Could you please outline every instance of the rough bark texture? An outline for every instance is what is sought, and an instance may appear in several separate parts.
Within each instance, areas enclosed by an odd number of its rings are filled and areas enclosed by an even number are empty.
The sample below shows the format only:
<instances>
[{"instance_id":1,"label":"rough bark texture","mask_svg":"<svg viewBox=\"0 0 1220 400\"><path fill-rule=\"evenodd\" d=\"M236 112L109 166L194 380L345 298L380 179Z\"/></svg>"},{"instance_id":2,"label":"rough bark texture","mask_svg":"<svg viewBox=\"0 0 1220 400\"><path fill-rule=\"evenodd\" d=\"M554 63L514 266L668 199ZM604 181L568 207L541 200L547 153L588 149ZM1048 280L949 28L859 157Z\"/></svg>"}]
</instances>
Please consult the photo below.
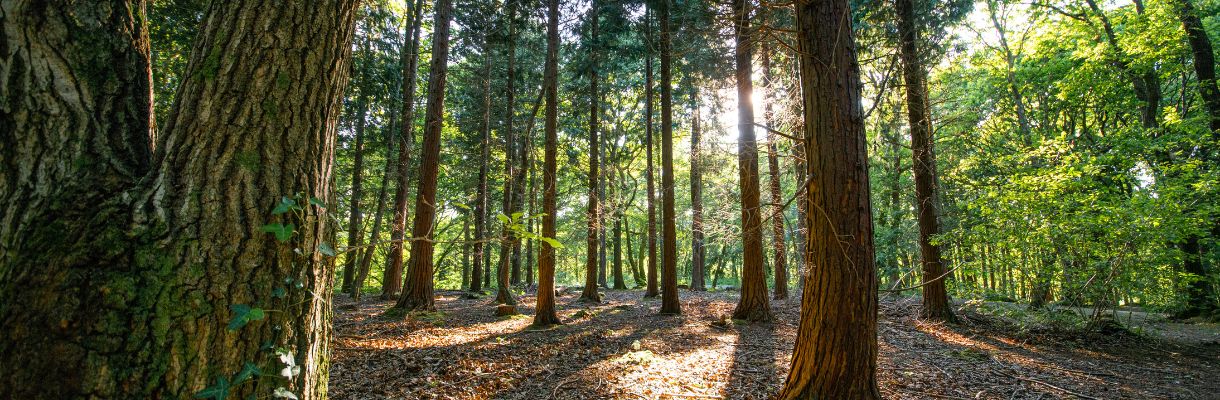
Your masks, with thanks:
<instances>
[{"instance_id":1,"label":"rough bark texture","mask_svg":"<svg viewBox=\"0 0 1220 400\"><path fill-rule=\"evenodd\" d=\"M449 47L449 28L452 11L451 0L436 0L432 52L432 61L429 74L428 99L426 107L417 197L415 208L416 214L413 221L412 239L417 240L411 245L410 260L407 274L409 278L395 307L404 310L434 310L433 253L432 230L436 213L436 196L441 144L440 138L444 120L444 103Z\"/></svg>"},{"instance_id":2,"label":"rough bark texture","mask_svg":"<svg viewBox=\"0 0 1220 400\"><path fill-rule=\"evenodd\" d=\"M692 109L693 107L691 138L690 163L692 224L692 251L691 278L690 291L705 291L706 259L706 252L703 229L702 183L701 146L701 131L698 95L694 94L692 98Z\"/></svg>"},{"instance_id":3,"label":"rough bark texture","mask_svg":"<svg viewBox=\"0 0 1220 400\"><path fill-rule=\"evenodd\" d=\"M750 10L749 0L734 0L732 4L734 13L736 78L738 101L738 165L742 220L741 232L743 243L743 259L741 288L739 302L733 313L733 318L751 321L767 321L771 319L766 283L763 248L763 230L760 212L760 185L756 137L754 133L754 117L751 96L753 92L752 75L753 36L750 31Z\"/></svg>"},{"instance_id":4,"label":"rough bark texture","mask_svg":"<svg viewBox=\"0 0 1220 400\"><path fill-rule=\"evenodd\" d=\"M945 282L947 277L939 246L932 243L932 237L939 234L939 217L935 191L936 171L934 152L934 142L927 98L926 75L919 53L919 32L915 19L913 0L896 0L900 39L900 56L905 84L908 124L910 131L915 185L917 221L919 228L919 241L923 279L921 317L930 319L953 321L954 317Z\"/></svg>"},{"instance_id":5,"label":"rough bark texture","mask_svg":"<svg viewBox=\"0 0 1220 400\"><path fill-rule=\"evenodd\" d=\"M672 116L671 41L669 14L670 0L660 0L659 15L660 22L661 98L662 173L663 251L662 302L660 313L666 315L681 314L677 286L677 271L675 195Z\"/></svg>"},{"instance_id":6,"label":"rough bark texture","mask_svg":"<svg viewBox=\"0 0 1220 400\"><path fill-rule=\"evenodd\" d=\"M617 213L615 220L613 231L614 240L613 241L613 247L614 251L612 272L613 284L613 288L617 290L623 290L627 289L623 274L622 240L623 230L623 215Z\"/></svg>"},{"instance_id":7,"label":"rough bark texture","mask_svg":"<svg viewBox=\"0 0 1220 400\"><path fill-rule=\"evenodd\" d=\"M507 99L507 108L504 143L505 143L505 176L502 200L502 209L505 216L513 216L516 212L520 203L516 197L515 189L519 176L516 159L519 155L519 144L515 137L515 133L512 128L512 111L513 105L511 80L510 78L509 95ZM504 239L500 246L500 253L498 261L497 278L498 285L497 296L495 302L500 305L516 305L516 300L511 292L510 279L512 256L512 251L516 246L517 239L506 223L501 234ZM509 2L508 18L512 18L515 2ZM501 315L509 308L500 308L496 315Z\"/></svg>"},{"instance_id":8,"label":"rough bark texture","mask_svg":"<svg viewBox=\"0 0 1220 400\"><path fill-rule=\"evenodd\" d=\"M804 149L810 164L807 172L814 178L803 198L809 205L809 228L808 257L810 268L802 298L801 314L790 373L778 398L785 399L880 399L875 377L877 361L877 294L865 133L859 90L860 83L848 0L803 0L796 3L797 46L799 51L801 88L804 107Z\"/></svg>"},{"instance_id":9,"label":"rough bark texture","mask_svg":"<svg viewBox=\"0 0 1220 400\"><path fill-rule=\"evenodd\" d=\"M587 225L585 275L585 281L580 301L599 303L601 298L598 290L599 246L598 234L600 230L600 201L598 197L599 171L598 108L598 84L596 47L598 24L598 2L594 0L590 9L591 33L592 50L589 55L590 71L589 146L588 195L586 215Z\"/></svg>"},{"instance_id":10,"label":"rough bark texture","mask_svg":"<svg viewBox=\"0 0 1220 400\"><path fill-rule=\"evenodd\" d=\"M407 206L412 175L410 167L414 145L415 99L423 9L423 0L416 0L412 9L413 16L411 24L412 38L409 43L404 42L404 47L401 52L402 78L402 100L399 118L402 124L399 138L398 171L394 201L394 218L391 230L391 241L382 282L382 300L388 300L396 297L401 288L403 267L403 249L405 245L405 227L409 210Z\"/></svg>"},{"instance_id":11,"label":"rough bark texture","mask_svg":"<svg viewBox=\"0 0 1220 400\"><path fill-rule=\"evenodd\" d=\"M557 142L557 120L558 108L557 89L558 85L559 15L559 0L548 0L547 53L544 71L545 121L545 149L543 175L543 223L542 236L550 238L555 237L556 232ZM536 299L535 317L533 322L535 326L544 327L560 323L555 310L555 271L556 261L555 248L545 241L541 241L540 248L538 275L539 281Z\"/></svg>"},{"instance_id":12,"label":"rough bark texture","mask_svg":"<svg viewBox=\"0 0 1220 400\"><path fill-rule=\"evenodd\" d=\"M775 127L771 101L775 98L776 88L772 79L770 64L771 53L769 45L764 44L762 62L763 76L766 92L764 111L764 116L768 132L767 142L770 197L773 209L771 216L774 255L773 268L774 274L773 295L775 299L786 299L788 295L787 253L785 244L784 211L778 150L778 136L774 132Z\"/></svg>"},{"instance_id":13,"label":"rough bark texture","mask_svg":"<svg viewBox=\"0 0 1220 400\"><path fill-rule=\"evenodd\" d=\"M645 96L646 110L646 131L645 142L647 163L646 164L646 181L647 191L646 198L648 213L647 239L648 243L647 276L647 287L644 297L649 298L659 296L657 275L658 271L657 254L657 232L655 196L654 162L653 151L654 144L653 101L653 74L652 61L653 57L650 52L646 57L646 92ZM646 23L650 42L652 28L651 21Z\"/></svg>"},{"instance_id":14,"label":"rough bark texture","mask_svg":"<svg viewBox=\"0 0 1220 400\"><path fill-rule=\"evenodd\" d=\"M345 259L342 277L341 290L345 293L352 293L352 284L355 279L357 261L364 251L358 248L363 240L362 217L362 212L360 208L360 201L363 191L363 162L364 134L366 126L367 98L363 93L358 98L355 125L356 142L353 149L353 161L348 228L348 237L347 246L354 249L347 252Z\"/></svg>"},{"instance_id":15,"label":"rough bark texture","mask_svg":"<svg viewBox=\"0 0 1220 400\"><path fill-rule=\"evenodd\" d=\"M0 360L0 398L189 398L215 380L236 373L245 362L266 360L258 348L266 341L290 349L303 372L287 385L304 400L325 396L333 261L314 251L325 236L326 221L318 207L302 206L300 213L271 215L283 195L328 200L335 129L348 68L356 2L325 1L307 6L295 3L246 3L209 8L174 105L153 155L148 45L143 2L83 3L51 2L0 3L0 82L0 166ZM231 332L226 328L234 304L277 308L281 311ZM294 222L292 243L280 243L261 229L265 224ZM289 277L301 286L278 300L271 293ZM253 384L232 389L240 398L254 393ZM308 249L295 255L291 247Z\"/></svg>"}]
</instances>

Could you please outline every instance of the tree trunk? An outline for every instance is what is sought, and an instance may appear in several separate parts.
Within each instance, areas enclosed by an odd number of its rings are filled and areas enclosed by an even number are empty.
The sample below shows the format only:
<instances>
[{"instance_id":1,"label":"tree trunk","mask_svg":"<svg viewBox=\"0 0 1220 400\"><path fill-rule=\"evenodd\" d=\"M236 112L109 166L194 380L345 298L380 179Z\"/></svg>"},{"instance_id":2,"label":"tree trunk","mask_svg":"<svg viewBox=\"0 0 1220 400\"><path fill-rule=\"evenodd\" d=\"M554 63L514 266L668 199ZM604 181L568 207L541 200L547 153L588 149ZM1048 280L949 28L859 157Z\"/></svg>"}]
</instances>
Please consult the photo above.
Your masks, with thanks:
<instances>
[{"instance_id":1,"label":"tree trunk","mask_svg":"<svg viewBox=\"0 0 1220 400\"><path fill-rule=\"evenodd\" d=\"M623 230L623 215L616 215L613 231L613 246L614 252L612 273L613 277L613 288L617 290L623 290L627 289L623 274L622 240Z\"/></svg>"},{"instance_id":2,"label":"tree trunk","mask_svg":"<svg viewBox=\"0 0 1220 400\"><path fill-rule=\"evenodd\" d=\"M680 307L677 287L676 264L677 266L676 237L675 191L674 175L672 113L671 45L670 18L669 12L670 0L660 0L659 15L660 20L661 100L662 171L663 253L662 300L660 315L680 315Z\"/></svg>"},{"instance_id":3,"label":"tree trunk","mask_svg":"<svg viewBox=\"0 0 1220 400\"><path fill-rule=\"evenodd\" d=\"M402 76L402 101L399 119L402 123L399 141L400 152L397 159L399 171L394 199L394 219L391 231L391 240L382 282L383 286L381 300L395 299L402 285L404 235L408 211L407 207L409 191L412 176L410 168L414 139L416 77L418 69L419 52L423 10L423 0L416 0L411 11L413 15L411 25L412 37L408 49L406 40L402 50L400 63L403 67Z\"/></svg>"},{"instance_id":4,"label":"tree trunk","mask_svg":"<svg viewBox=\"0 0 1220 400\"><path fill-rule=\"evenodd\" d=\"M597 56L598 12L599 4L597 0L593 0L590 10L591 32L591 50L589 55L590 69L589 148L588 196L586 216L587 224L585 275L585 281L580 300L588 302L600 303L601 299L598 290L599 246L598 233L600 229L600 201L598 197L599 175L599 161L600 149L598 137L598 91Z\"/></svg>"},{"instance_id":5,"label":"tree trunk","mask_svg":"<svg viewBox=\"0 0 1220 400\"><path fill-rule=\"evenodd\" d=\"M769 186L773 212L771 216L772 222L773 246L775 252L773 265L774 273L774 280L773 295L775 299L786 299L788 295L787 266L787 254L785 245L784 212L778 155L778 136L773 131L775 127L771 101L776 98L775 93L776 88L771 76L770 64L771 52L769 42L765 42L763 46L762 66L764 83L766 88L764 115L768 129L767 145L768 149Z\"/></svg>"},{"instance_id":6,"label":"tree trunk","mask_svg":"<svg viewBox=\"0 0 1220 400\"><path fill-rule=\"evenodd\" d=\"M739 302L733 313L733 318L751 321L768 321L772 319L767 292L763 248L763 230L760 212L760 183L758 165L757 144L754 133L754 118L751 97L753 91L752 78L752 61L754 41L751 33L749 0L732 0L735 37L736 84L738 99L738 165L742 220L741 232L743 244L743 269Z\"/></svg>"},{"instance_id":7,"label":"tree trunk","mask_svg":"<svg viewBox=\"0 0 1220 400\"><path fill-rule=\"evenodd\" d=\"M393 134L397 119L395 115L391 115L387 137L386 163L381 184L378 192L376 212L369 241L369 247L362 252L358 269L353 285L352 297L357 300L363 295L361 291L368 276L372 259L375 254L380 237L385 209L389 183L394 180L397 173L396 164L393 160L396 140Z\"/></svg>"},{"instance_id":8,"label":"tree trunk","mask_svg":"<svg viewBox=\"0 0 1220 400\"><path fill-rule=\"evenodd\" d=\"M860 81L850 17L850 3L846 0L797 2L796 9L797 41L800 64L801 97L804 104L804 150L809 163L807 171L813 179L803 197L809 208L808 262L811 267L806 280L791 370L779 396L783 399L880 399L875 375L877 364L877 295L867 156L863 114L860 102Z\"/></svg>"},{"instance_id":9,"label":"tree trunk","mask_svg":"<svg viewBox=\"0 0 1220 400\"><path fill-rule=\"evenodd\" d=\"M647 272L647 287L644 297L649 298L659 296L657 277L658 270L657 255L657 230L655 196L653 149L654 144L653 133L654 129L653 118L653 81L652 56L650 52L646 56L646 85L645 89L646 117L646 133L645 142L647 163L646 164L646 179L647 193L646 197L648 213L647 220L647 239L648 243ZM652 24L646 16L646 31L649 43L651 41Z\"/></svg>"},{"instance_id":10,"label":"tree trunk","mask_svg":"<svg viewBox=\"0 0 1220 400\"><path fill-rule=\"evenodd\" d=\"M559 16L559 0L548 0L547 47L546 63L544 68L545 116L545 150L543 174L543 226L542 235L547 238L554 238L556 234L557 188L557 119L558 109L557 88L558 84ZM543 240L540 247L538 278L539 282L536 299L534 326L544 327L560 323L555 310L555 272L556 260L555 247Z\"/></svg>"},{"instance_id":11,"label":"tree trunk","mask_svg":"<svg viewBox=\"0 0 1220 400\"><path fill-rule=\"evenodd\" d=\"M1217 83L1214 50L1210 40L1196 8L1190 0L1175 0L1175 6L1179 18L1186 33L1193 57L1193 64L1198 80L1198 90L1210 116L1209 124L1212 142L1220 142L1220 90Z\"/></svg>"},{"instance_id":12,"label":"tree trunk","mask_svg":"<svg viewBox=\"0 0 1220 400\"><path fill-rule=\"evenodd\" d=\"M517 24L517 0L507 0L506 4L507 8L508 30L506 51L507 65L505 100L505 130L509 137L516 138L515 147L516 151L515 160L518 164L511 177L513 194L513 201L510 216L524 209L524 189L527 166L526 150L528 135L517 136L514 129L515 115L515 89L516 71L515 67ZM521 283L521 240L514 235L511 239L512 246L510 283L515 286ZM517 217L514 222L521 223Z\"/></svg>"},{"instance_id":13,"label":"tree trunk","mask_svg":"<svg viewBox=\"0 0 1220 400\"><path fill-rule=\"evenodd\" d=\"M919 53L919 33L915 20L913 0L896 0L900 39L900 56L905 84L908 121L911 137L917 209L917 221L919 228L919 241L923 279L922 295L923 305L921 316L926 319L953 321L954 317L945 282L948 274L943 264L940 247L932 243L932 237L940 233L935 183L936 169L934 153L934 144L927 100L926 75Z\"/></svg>"},{"instance_id":14,"label":"tree trunk","mask_svg":"<svg viewBox=\"0 0 1220 400\"><path fill-rule=\"evenodd\" d=\"M463 221L462 238L463 244L462 255L463 253L461 283L459 290L465 289L469 287L470 279L470 264L471 255L469 242L471 241L470 230L470 222L469 218L464 218Z\"/></svg>"},{"instance_id":15,"label":"tree trunk","mask_svg":"<svg viewBox=\"0 0 1220 400\"><path fill-rule=\"evenodd\" d=\"M700 144L701 140L700 112L699 108L698 93L692 95L692 104L693 110L691 136L690 165L692 228L692 234L691 279L690 290L695 291L705 291L706 252L704 239L702 195L702 164Z\"/></svg>"},{"instance_id":16,"label":"tree trunk","mask_svg":"<svg viewBox=\"0 0 1220 400\"><path fill-rule=\"evenodd\" d=\"M409 279L395 307L404 310L434 310L433 254L432 229L436 213L436 196L441 144L440 138L444 120L444 102L449 50L449 29L452 10L451 0L437 0L435 8L432 54L432 60L429 75L428 98L425 115L425 127L422 140L418 190L413 223L412 238L418 240L412 244L407 275Z\"/></svg>"},{"instance_id":17,"label":"tree trunk","mask_svg":"<svg viewBox=\"0 0 1220 400\"><path fill-rule=\"evenodd\" d=\"M363 251L360 247L363 240L362 217L360 205L363 189L363 163L364 133L366 126L367 102L367 96L362 93L358 96L355 126L356 143L353 149L353 160L350 205L348 227L348 248L354 249L347 252L345 259L342 277L341 291L345 293L353 293L352 284L354 280L357 261Z\"/></svg>"},{"instance_id":18,"label":"tree trunk","mask_svg":"<svg viewBox=\"0 0 1220 400\"><path fill-rule=\"evenodd\" d=\"M308 199L328 200L335 130L346 82L356 2L280 3L210 8L154 156L149 51L143 2L114 3L115 8L51 1L0 5L7 84L0 91L0 166L0 278L0 320L10 322L0 332L0 398L190 398L213 382L236 374L246 362L264 362L275 356L259 349L265 341L288 349L303 370L284 386L306 400L325 396L333 261L316 250L326 235L327 220ZM227 326L237 305L281 310L231 332ZM279 243L263 230L264 225L294 223L289 243ZM283 197L301 193L291 213L272 214ZM301 285L277 299L271 293L288 278ZM256 394L254 384L230 388L238 398ZM315 110L307 115L279 111L292 107Z\"/></svg>"}]
</instances>

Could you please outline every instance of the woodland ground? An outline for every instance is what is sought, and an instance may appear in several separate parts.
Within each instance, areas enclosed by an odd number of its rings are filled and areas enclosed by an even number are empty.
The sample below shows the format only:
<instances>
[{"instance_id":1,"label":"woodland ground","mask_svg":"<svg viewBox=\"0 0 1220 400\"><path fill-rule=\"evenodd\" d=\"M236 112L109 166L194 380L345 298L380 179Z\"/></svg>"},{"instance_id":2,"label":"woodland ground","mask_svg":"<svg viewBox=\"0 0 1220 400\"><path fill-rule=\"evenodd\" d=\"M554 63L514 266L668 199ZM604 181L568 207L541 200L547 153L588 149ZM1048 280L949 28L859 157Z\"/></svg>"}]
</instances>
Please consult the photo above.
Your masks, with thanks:
<instances>
[{"instance_id":1,"label":"woodland ground","mask_svg":"<svg viewBox=\"0 0 1220 400\"><path fill-rule=\"evenodd\" d=\"M779 391L789 367L799 310L799 298L773 304L777 319L769 325L716 324L721 315L730 314L736 302L737 293L682 293L682 316L656 316L660 300L642 299L640 291L609 291L601 305L588 306L577 301L579 290L571 290L556 300L564 326L544 331L531 331L534 296L519 297L521 317L495 317L490 297L463 300L457 292L443 292L437 300L438 313L414 314L406 320L381 316L393 302L376 300L375 294L358 303L337 295L329 396L336 399L398 398L409 399L679 399L702 398L767 399ZM979 313L970 307L960 310L961 324L947 325L918 320L918 299L882 297L879 322L880 344L878 381L884 399L1220 399L1220 345L1216 325L1191 327L1199 331L1183 337L1156 333L1179 328L1147 317L1136 334L1126 330L1087 334L1071 333L1019 325L995 313Z\"/></svg>"}]
</instances>

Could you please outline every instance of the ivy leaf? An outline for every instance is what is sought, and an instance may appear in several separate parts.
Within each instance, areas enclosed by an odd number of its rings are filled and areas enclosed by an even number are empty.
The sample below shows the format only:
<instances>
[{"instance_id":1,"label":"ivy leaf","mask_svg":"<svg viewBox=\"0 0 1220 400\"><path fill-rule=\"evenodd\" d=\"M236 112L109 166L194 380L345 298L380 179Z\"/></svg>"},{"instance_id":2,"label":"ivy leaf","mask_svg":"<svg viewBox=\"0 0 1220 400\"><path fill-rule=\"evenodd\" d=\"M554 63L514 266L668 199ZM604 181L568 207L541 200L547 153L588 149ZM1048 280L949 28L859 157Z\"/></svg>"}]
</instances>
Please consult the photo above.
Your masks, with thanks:
<instances>
[{"instance_id":1,"label":"ivy leaf","mask_svg":"<svg viewBox=\"0 0 1220 400\"><path fill-rule=\"evenodd\" d=\"M228 324L227 329L234 332L252 321L265 319L265 311L259 308L251 308L250 306L243 304L235 304L230 306L231 311L235 312Z\"/></svg>"},{"instance_id":2,"label":"ivy leaf","mask_svg":"<svg viewBox=\"0 0 1220 400\"><path fill-rule=\"evenodd\" d=\"M284 196L273 210L272 213L273 215L277 215L286 213L295 209L300 209L300 207L296 205L296 201L286 196Z\"/></svg>"},{"instance_id":3,"label":"ivy leaf","mask_svg":"<svg viewBox=\"0 0 1220 400\"><path fill-rule=\"evenodd\" d=\"M241 370L235 375L233 379L233 383L240 383L260 373L260 371L257 366L250 362L246 362Z\"/></svg>"},{"instance_id":4,"label":"ivy leaf","mask_svg":"<svg viewBox=\"0 0 1220 400\"><path fill-rule=\"evenodd\" d=\"M277 387L273 393L274 397L278 398L282 398L292 400L298 400L298 397L290 391L283 387Z\"/></svg>"},{"instance_id":5,"label":"ivy leaf","mask_svg":"<svg viewBox=\"0 0 1220 400\"><path fill-rule=\"evenodd\" d=\"M275 287L272 292L272 296L275 298L282 298L286 296L286 290L282 287Z\"/></svg>"},{"instance_id":6,"label":"ivy leaf","mask_svg":"<svg viewBox=\"0 0 1220 400\"><path fill-rule=\"evenodd\" d=\"M218 377L216 383L194 394L194 398L199 399L208 399L223 400L228 397L231 386L230 382L224 377Z\"/></svg>"},{"instance_id":7,"label":"ivy leaf","mask_svg":"<svg viewBox=\"0 0 1220 400\"><path fill-rule=\"evenodd\" d=\"M318 245L318 251L326 256L335 257L337 254L336 250L328 244L323 242Z\"/></svg>"},{"instance_id":8,"label":"ivy leaf","mask_svg":"<svg viewBox=\"0 0 1220 400\"><path fill-rule=\"evenodd\" d=\"M325 203L320 199L316 197L310 197L309 202L309 204L311 204L320 208L325 209L326 207Z\"/></svg>"},{"instance_id":9,"label":"ivy leaf","mask_svg":"<svg viewBox=\"0 0 1220 400\"><path fill-rule=\"evenodd\" d=\"M262 226L262 230L265 232L274 234L277 240L284 243L290 239L295 229L295 225L291 224L285 225L277 223L275 224L269 224Z\"/></svg>"}]
</instances>

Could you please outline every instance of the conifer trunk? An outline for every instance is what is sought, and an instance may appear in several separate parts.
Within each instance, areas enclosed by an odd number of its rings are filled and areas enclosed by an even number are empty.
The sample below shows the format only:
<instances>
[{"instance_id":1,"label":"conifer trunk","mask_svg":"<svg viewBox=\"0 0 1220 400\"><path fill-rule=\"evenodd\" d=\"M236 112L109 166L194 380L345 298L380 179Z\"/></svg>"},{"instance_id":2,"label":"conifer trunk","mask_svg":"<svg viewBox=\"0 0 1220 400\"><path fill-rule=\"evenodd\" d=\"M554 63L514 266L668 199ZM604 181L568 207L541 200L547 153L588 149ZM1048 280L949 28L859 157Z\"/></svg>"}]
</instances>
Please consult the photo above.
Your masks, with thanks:
<instances>
[{"instance_id":1,"label":"conifer trunk","mask_svg":"<svg viewBox=\"0 0 1220 400\"><path fill-rule=\"evenodd\" d=\"M545 123L545 150L543 174L543 223L542 236L553 239L556 234L556 212L557 160L558 68L559 34L558 28L559 14L559 0L548 0L547 47L546 63L544 69ZM560 323L555 310L555 270L556 262L555 247L543 240L540 247L538 278L539 282L536 297L535 317L533 322L535 326L544 327Z\"/></svg>"},{"instance_id":2,"label":"conifer trunk","mask_svg":"<svg viewBox=\"0 0 1220 400\"><path fill-rule=\"evenodd\" d=\"M400 52L402 71L402 94L401 112L399 118L401 122L399 141L400 150L397 160L399 173L397 179L394 200L394 218L391 230L391 240L382 282L382 300L395 299L401 289L403 278L403 251L405 244L405 230L408 211L407 206L412 175L410 167L414 145L415 104L416 78L418 68L419 52L424 0L416 0L411 10L413 17L410 26L412 38L409 42L404 41L404 47Z\"/></svg>"},{"instance_id":3,"label":"conifer trunk","mask_svg":"<svg viewBox=\"0 0 1220 400\"><path fill-rule=\"evenodd\" d=\"M752 61L754 41L750 26L751 0L733 0L733 15L736 44L735 48L736 82L738 101L738 165L742 220L741 231L743 246L743 270L739 302L733 313L733 318L751 321L767 321L772 318L767 292L763 248L763 230L760 212L760 186L757 147L754 131L754 117L751 96L753 91L752 76Z\"/></svg>"},{"instance_id":4,"label":"conifer trunk","mask_svg":"<svg viewBox=\"0 0 1220 400\"><path fill-rule=\"evenodd\" d=\"M653 81L652 54L648 53L645 60L646 68L645 106L646 110L646 134L645 138L646 156L646 180L647 192L646 196L647 208L647 247L648 251L646 279L647 285L644 297L648 298L659 296L657 277L658 270L657 231L655 196L654 162L653 151L654 144L653 101ZM646 32L650 43L651 41L652 25L650 19L646 17Z\"/></svg>"},{"instance_id":5,"label":"conifer trunk","mask_svg":"<svg viewBox=\"0 0 1220 400\"><path fill-rule=\"evenodd\" d=\"M589 146L588 195L586 215L587 225L585 271L585 281L580 300L590 302L598 303L602 300L598 292L599 244L598 233L600 229L600 201L598 197L600 143L598 137L598 103L599 99L598 90L597 57L596 46L598 30L598 11L599 5L597 0L593 0L590 11L592 50L589 55L590 67L590 76Z\"/></svg>"},{"instance_id":6,"label":"conifer trunk","mask_svg":"<svg viewBox=\"0 0 1220 400\"><path fill-rule=\"evenodd\" d=\"M662 201L663 223L662 235L663 245L662 302L660 315L673 315L680 314L680 306L677 288L677 272L675 192L673 149L672 104L672 86L671 71L672 59L670 21L670 0L660 0L659 14L660 24L661 125L662 146Z\"/></svg>"}]
</instances>

